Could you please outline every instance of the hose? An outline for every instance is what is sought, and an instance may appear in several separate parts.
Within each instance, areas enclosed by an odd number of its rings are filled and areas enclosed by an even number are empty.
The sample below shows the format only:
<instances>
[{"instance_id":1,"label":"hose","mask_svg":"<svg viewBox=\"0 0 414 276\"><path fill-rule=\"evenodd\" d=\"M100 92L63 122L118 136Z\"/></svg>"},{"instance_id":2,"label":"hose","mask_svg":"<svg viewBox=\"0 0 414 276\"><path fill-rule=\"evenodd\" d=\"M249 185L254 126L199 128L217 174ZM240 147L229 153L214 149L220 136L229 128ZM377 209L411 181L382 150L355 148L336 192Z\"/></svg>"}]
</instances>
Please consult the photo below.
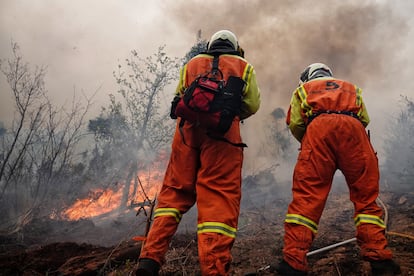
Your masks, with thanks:
<instances>
[{"instance_id":1,"label":"hose","mask_svg":"<svg viewBox=\"0 0 414 276\"><path fill-rule=\"evenodd\" d=\"M384 211L384 223L386 227L387 230L388 226L388 211L385 204L384 203L378 195L377 200L383 209Z\"/></svg>"},{"instance_id":2,"label":"hose","mask_svg":"<svg viewBox=\"0 0 414 276\"><path fill-rule=\"evenodd\" d=\"M321 252L326 251L333 248L346 244L352 242L356 241L356 239L355 237L344 241L333 244L322 248L311 251L306 254L306 256L310 256Z\"/></svg>"},{"instance_id":3,"label":"hose","mask_svg":"<svg viewBox=\"0 0 414 276\"><path fill-rule=\"evenodd\" d=\"M333 244L319 249L311 251L306 254L306 256L310 256L321 252L326 251L339 246L356 241L356 239L355 237L344 241ZM383 209L384 211L384 223L387 228L388 216L388 211L384 203L379 196L378 198L377 196L377 200Z\"/></svg>"},{"instance_id":4,"label":"hose","mask_svg":"<svg viewBox=\"0 0 414 276\"><path fill-rule=\"evenodd\" d=\"M414 240L414 236L407 234L399 233L392 231L387 231L386 229L386 234L388 235L392 235L407 238ZM378 201L384 210L384 222L387 227L388 216L388 212L386 207L382 200L378 197Z\"/></svg>"},{"instance_id":5,"label":"hose","mask_svg":"<svg viewBox=\"0 0 414 276\"><path fill-rule=\"evenodd\" d=\"M311 251L306 254L306 256L311 256L331 249L336 247L356 241L357 240L355 237L350 239L346 240L318 249ZM377 200L379 204L380 204L384 211L384 223L387 230L388 218L388 211L386 206L379 196L378 198L377 196ZM414 236L406 234L403 234L386 230L386 234L391 235L393 235L408 238L414 240ZM262 271L266 270L270 268L270 264L259 269L258 271Z\"/></svg>"},{"instance_id":6,"label":"hose","mask_svg":"<svg viewBox=\"0 0 414 276\"><path fill-rule=\"evenodd\" d=\"M414 236L408 234L404 234L391 231L386 232L388 233L386 234L391 235L402 237L407 238L414 240Z\"/></svg>"},{"instance_id":7,"label":"hose","mask_svg":"<svg viewBox=\"0 0 414 276\"><path fill-rule=\"evenodd\" d=\"M327 250L346 244L351 242L356 241L356 238L352 238L347 240L337 243L318 249L307 253L307 257ZM384 223L386 227L387 230L388 226L388 210L383 202L379 196L377 200L379 204L380 204L384 211ZM404 234L386 230L386 234L391 235L407 238L414 240L414 236L408 234Z\"/></svg>"}]
</instances>

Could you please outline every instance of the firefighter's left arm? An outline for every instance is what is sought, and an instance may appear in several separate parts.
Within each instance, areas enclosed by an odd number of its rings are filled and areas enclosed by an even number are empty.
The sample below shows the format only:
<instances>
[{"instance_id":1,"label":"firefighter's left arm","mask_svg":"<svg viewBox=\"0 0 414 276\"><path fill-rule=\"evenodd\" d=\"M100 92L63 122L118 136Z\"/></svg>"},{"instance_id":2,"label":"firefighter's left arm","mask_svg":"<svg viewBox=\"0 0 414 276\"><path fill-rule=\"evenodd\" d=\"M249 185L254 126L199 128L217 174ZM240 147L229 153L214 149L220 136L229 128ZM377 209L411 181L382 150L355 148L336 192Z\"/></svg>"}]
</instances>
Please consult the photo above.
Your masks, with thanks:
<instances>
[{"instance_id":1,"label":"firefighter's left arm","mask_svg":"<svg viewBox=\"0 0 414 276\"><path fill-rule=\"evenodd\" d=\"M186 88L185 82L186 80L186 71L187 67L185 64L180 70L179 80L177 85L173 99L171 102L170 114L170 118L175 119L177 119L177 117L175 113L175 111L179 101L184 93L184 92Z\"/></svg>"},{"instance_id":2,"label":"firefighter's left arm","mask_svg":"<svg viewBox=\"0 0 414 276\"><path fill-rule=\"evenodd\" d=\"M293 94L291 100L286 120L286 122L291 132L296 139L297 139L300 143L305 133L306 129L305 123L301 115L301 102L296 90Z\"/></svg>"},{"instance_id":3,"label":"firefighter's left arm","mask_svg":"<svg viewBox=\"0 0 414 276\"><path fill-rule=\"evenodd\" d=\"M179 81L175 92L175 96L181 96L183 95L186 88L186 78L187 64L180 69Z\"/></svg>"},{"instance_id":4,"label":"firefighter's left arm","mask_svg":"<svg viewBox=\"0 0 414 276\"><path fill-rule=\"evenodd\" d=\"M246 82L246 86L243 92L243 97L241 110L240 119L245 119L249 117L257 112L260 106L261 101L260 96L260 90L257 83L256 74L255 70L251 67L250 66L251 72Z\"/></svg>"}]
</instances>

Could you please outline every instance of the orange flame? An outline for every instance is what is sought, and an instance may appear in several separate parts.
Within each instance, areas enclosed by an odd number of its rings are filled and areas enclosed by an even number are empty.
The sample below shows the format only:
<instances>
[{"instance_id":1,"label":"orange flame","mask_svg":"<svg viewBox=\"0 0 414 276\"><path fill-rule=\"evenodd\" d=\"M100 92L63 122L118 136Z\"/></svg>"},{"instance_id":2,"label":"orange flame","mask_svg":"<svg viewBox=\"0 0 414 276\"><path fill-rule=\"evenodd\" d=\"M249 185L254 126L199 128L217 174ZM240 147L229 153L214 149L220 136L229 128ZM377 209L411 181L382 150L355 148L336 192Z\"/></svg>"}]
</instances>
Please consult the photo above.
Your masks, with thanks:
<instances>
[{"instance_id":1,"label":"orange flame","mask_svg":"<svg viewBox=\"0 0 414 276\"><path fill-rule=\"evenodd\" d=\"M94 217L113 211L120 206L125 185L121 185L117 190L109 189L95 189L90 192L89 196L83 199L79 199L62 213L63 217L68 220L76 220ZM158 192L162 180L163 174L158 171L153 171L150 173L147 172L141 173L138 177L143 185L142 189L139 183L137 186L137 191L133 199L134 185L133 180L130 184L129 191L129 202L135 203L143 201L146 195L151 201Z\"/></svg>"},{"instance_id":2,"label":"orange flame","mask_svg":"<svg viewBox=\"0 0 414 276\"><path fill-rule=\"evenodd\" d=\"M79 199L71 206L61 213L61 216L69 220L78 220L84 218L89 218L104 214L115 210L120 207L125 187L125 185L121 185L114 189L96 189L90 192L89 196L83 199ZM142 170L138 173L137 178L132 180L129 186L128 202L131 202L131 207L140 206L140 203L146 200L146 199L153 200L157 194L161 185L163 179L165 166L168 159L168 152L164 151L160 151L157 159L149 166L147 166L148 171ZM56 218L56 213L52 215Z\"/></svg>"},{"instance_id":3,"label":"orange flame","mask_svg":"<svg viewBox=\"0 0 414 276\"><path fill-rule=\"evenodd\" d=\"M114 191L110 189L102 190L104 189L96 189L91 191L89 196L83 199L79 199L70 207L63 212L63 216L70 220L78 220L83 218L87 218L97 216L111 211L118 206L119 206L122 194L122 189L117 190L119 191Z\"/></svg>"}]
</instances>

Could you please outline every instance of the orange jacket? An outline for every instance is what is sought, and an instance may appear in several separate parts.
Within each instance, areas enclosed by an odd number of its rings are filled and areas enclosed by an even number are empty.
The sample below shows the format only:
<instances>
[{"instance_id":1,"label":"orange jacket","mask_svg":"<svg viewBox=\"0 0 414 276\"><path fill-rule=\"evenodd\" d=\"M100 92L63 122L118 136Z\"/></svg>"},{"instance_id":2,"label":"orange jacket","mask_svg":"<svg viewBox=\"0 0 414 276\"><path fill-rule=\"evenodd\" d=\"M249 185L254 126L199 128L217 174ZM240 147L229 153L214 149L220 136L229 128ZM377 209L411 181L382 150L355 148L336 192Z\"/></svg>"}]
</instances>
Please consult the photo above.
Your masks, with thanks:
<instances>
[{"instance_id":1,"label":"orange jacket","mask_svg":"<svg viewBox=\"0 0 414 276\"><path fill-rule=\"evenodd\" d=\"M256 79L256 74L253 66L240 56L228 54L221 54L219 60L219 68L223 73L223 77L226 81L230 75L240 77L247 83L242 94L243 98L240 119L245 119L256 113L260 105L260 91ZM197 78L199 75L210 72L212 69L213 56L208 54L199 54L190 60L180 71L180 79L176 90L176 94L182 95L187 87L189 87L193 80Z\"/></svg>"},{"instance_id":2,"label":"orange jacket","mask_svg":"<svg viewBox=\"0 0 414 276\"><path fill-rule=\"evenodd\" d=\"M346 81L330 77L317 78L301 85L295 90L292 96L286 120L286 122L295 138L300 142L305 133L309 118L316 114L328 111L333 113L341 111L352 112L361 121L364 126L368 125L370 120L364 103L362 97L362 90L358 87L351 83Z\"/></svg>"}]
</instances>

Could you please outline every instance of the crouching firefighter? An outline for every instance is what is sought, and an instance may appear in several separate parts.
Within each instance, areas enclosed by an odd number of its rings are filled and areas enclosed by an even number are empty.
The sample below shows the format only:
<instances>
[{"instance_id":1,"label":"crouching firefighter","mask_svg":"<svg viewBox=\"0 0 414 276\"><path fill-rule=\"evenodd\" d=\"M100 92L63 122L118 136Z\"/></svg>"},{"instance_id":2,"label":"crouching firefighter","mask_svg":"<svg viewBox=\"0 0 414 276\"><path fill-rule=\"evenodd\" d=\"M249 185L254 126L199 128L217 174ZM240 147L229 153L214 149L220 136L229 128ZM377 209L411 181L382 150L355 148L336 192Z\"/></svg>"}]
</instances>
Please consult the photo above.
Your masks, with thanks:
<instances>
[{"instance_id":1,"label":"crouching firefighter","mask_svg":"<svg viewBox=\"0 0 414 276\"><path fill-rule=\"evenodd\" d=\"M323 63L315 63L308 66L300 76L300 84L293 94L287 116L286 122L293 135L301 144L301 148L294 171L292 192L294 197L289 205L284 225L285 229L283 255L283 260L273 269L278 271L278 275L307 275L308 265L306 255L318 231L318 224L330 191L335 171L339 169L344 174L354 208L354 220L356 228L356 238L361 251L362 258L371 263L373 275L381 275L385 273L399 273L399 266L392 261L393 254L387 247L383 217L383 210L375 203L379 193L379 170L377 157L365 129L370 120L361 93L361 89L349 82L332 77L332 70Z\"/></svg>"},{"instance_id":2,"label":"crouching firefighter","mask_svg":"<svg viewBox=\"0 0 414 276\"><path fill-rule=\"evenodd\" d=\"M254 68L244 57L235 34L227 30L221 30L212 35L205 52L197 55L181 68L179 82L177 88L175 106L191 103L210 96L202 91L201 86L209 86L213 90L228 92L239 93L240 103L227 126L223 127L226 123L227 115L216 110L212 112L221 125L218 131L210 127L214 120L210 121L204 114L193 113L184 106L183 116L193 115L185 119L181 118L178 111L172 110L172 118L178 117L172 144L171 154L154 214L154 219L140 255L136 275L157 275L165 260L165 254L183 216L193 205L197 204L198 218L197 217L198 255L202 275L229 275L232 259L231 250L236 236L241 196L241 174L244 149L240 132L240 120L244 120L257 112L260 105L260 94ZM241 79L240 91L227 91L227 81L237 78ZM196 82L200 87L189 89ZM183 97L187 97L186 103L180 103ZM203 123L212 123L208 127Z\"/></svg>"}]
</instances>

